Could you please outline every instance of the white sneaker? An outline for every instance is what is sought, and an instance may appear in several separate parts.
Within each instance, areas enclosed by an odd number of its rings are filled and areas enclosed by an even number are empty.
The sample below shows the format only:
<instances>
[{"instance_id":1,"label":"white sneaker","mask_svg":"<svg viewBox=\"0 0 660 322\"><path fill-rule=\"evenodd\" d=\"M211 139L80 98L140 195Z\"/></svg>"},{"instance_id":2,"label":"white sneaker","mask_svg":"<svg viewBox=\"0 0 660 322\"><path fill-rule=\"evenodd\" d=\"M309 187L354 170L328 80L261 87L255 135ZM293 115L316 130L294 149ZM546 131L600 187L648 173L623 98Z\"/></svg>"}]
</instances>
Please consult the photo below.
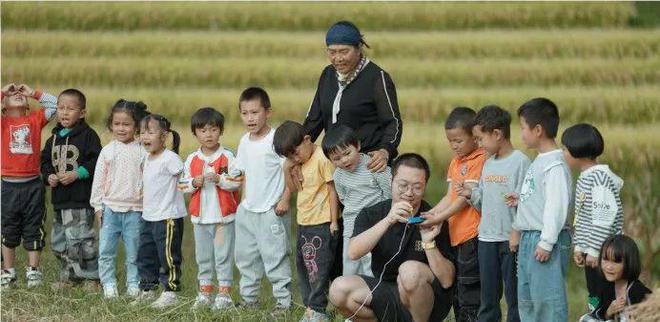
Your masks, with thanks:
<instances>
[{"instance_id":1,"label":"white sneaker","mask_svg":"<svg viewBox=\"0 0 660 322\"><path fill-rule=\"evenodd\" d=\"M152 308L161 309L163 309L171 306L176 304L177 296L175 292L171 291L163 291L158 299L154 302L151 305Z\"/></svg>"},{"instance_id":2,"label":"white sneaker","mask_svg":"<svg viewBox=\"0 0 660 322\"><path fill-rule=\"evenodd\" d=\"M2 288L8 288L15 284L16 280L16 275L15 271L11 272L8 270L2 270L0 277L1 282L0 283Z\"/></svg>"},{"instance_id":3,"label":"white sneaker","mask_svg":"<svg viewBox=\"0 0 660 322\"><path fill-rule=\"evenodd\" d=\"M211 305L211 295L208 293L203 292L199 292L196 298L195 302L192 307L193 310L201 309L205 307L210 307Z\"/></svg>"},{"instance_id":4,"label":"white sneaker","mask_svg":"<svg viewBox=\"0 0 660 322\"><path fill-rule=\"evenodd\" d=\"M215 298L215 300L212 307L213 310L221 310L230 308L234 306L234 303L230 296L226 294L217 294Z\"/></svg>"},{"instance_id":5,"label":"white sneaker","mask_svg":"<svg viewBox=\"0 0 660 322\"><path fill-rule=\"evenodd\" d=\"M135 298L135 301L131 302L130 306L135 306L140 305L153 300L157 297L155 291L145 290L141 290Z\"/></svg>"},{"instance_id":6,"label":"white sneaker","mask_svg":"<svg viewBox=\"0 0 660 322\"><path fill-rule=\"evenodd\" d=\"M38 286L42 284L42 279L43 275L42 274L39 270L38 268L28 267L26 273L27 287L30 288Z\"/></svg>"},{"instance_id":7,"label":"white sneaker","mask_svg":"<svg viewBox=\"0 0 660 322\"><path fill-rule=\"evenodd\" d=\"M112 284L107 284L109 285L104 285L103 288L104 298L106 299L110 299L118 297L118 291L116 285Z\"/></svg>"},{"instance_id":8,"label":"white sneaker","mask_svg":"<svg viewBox=\"0 0 660 322\"><path fill-rule=\"evenodd\" d=\"M136 298L139 296L140 292L140 291L139 287L135 286L129 286L127 289L126 296L130 297L131 298Z\"/></svg>"}]
</instances>

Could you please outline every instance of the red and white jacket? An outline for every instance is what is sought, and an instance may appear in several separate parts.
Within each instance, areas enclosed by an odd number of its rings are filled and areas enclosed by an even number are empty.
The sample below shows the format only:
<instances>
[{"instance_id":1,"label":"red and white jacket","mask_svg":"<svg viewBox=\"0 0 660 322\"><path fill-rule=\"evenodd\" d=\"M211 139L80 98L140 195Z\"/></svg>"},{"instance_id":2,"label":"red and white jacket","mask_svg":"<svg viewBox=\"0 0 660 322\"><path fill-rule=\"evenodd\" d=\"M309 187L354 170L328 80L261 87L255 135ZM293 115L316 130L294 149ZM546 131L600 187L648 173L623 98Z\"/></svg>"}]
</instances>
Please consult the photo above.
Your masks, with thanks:
<instances>
[{"instance_id":1,"label":"red and white jacket","mask_svg":"<svg viewBox=\"0 0 660 322\"><path fill-rule=\"evenodd\" d=\"M229 175L229 170L235 159L234 153L220 146L212 155L208 156L204 155L199 149L188 156L184 164L184 173L183 177L180 181L179 188L186 193L192 193L188 209L191 217L191 221L195 224L208 224L229 223L233 221L240 199L239 189L242 181L242 177L233 177ZM203 186L198 188L193 187L192 182L193 178L202 175L206 175L211 173L218 175L219 179L217 183L205 179Z\"/></svg>"}]
</instances>

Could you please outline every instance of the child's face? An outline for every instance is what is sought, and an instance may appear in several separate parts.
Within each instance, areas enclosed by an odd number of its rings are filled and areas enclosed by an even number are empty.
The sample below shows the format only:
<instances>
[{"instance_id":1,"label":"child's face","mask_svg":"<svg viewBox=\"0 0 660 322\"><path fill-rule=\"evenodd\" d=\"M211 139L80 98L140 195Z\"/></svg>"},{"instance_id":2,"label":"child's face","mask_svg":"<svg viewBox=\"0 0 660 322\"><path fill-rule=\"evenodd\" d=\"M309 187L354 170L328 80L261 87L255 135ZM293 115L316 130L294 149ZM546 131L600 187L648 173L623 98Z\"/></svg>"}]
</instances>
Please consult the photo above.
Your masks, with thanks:
<instances>
[{"instance_id":1,"label":"child's face","mask_svg":"<svg viewBox=\"0 0 660 322\"><path fill-rule=\"evenodd\" d=\"M484 132L481 125L475 125L473 128L473 132L474 136L477 140L478 146L482 148L492 155L498 153L500 147L500 143L504 137L501 131L495 130L492 132Z\"/></svg>"},{"instance_id":2,"label":"child's face","mask_svg":"<svg viewBox=\"0 0 660 322\"><path fill-rule=\"evenodd\" d=\"M295 151L291 154L286 157L295 164L302 164L306 162L310 159L312 154L314 151L314 145L311 141L311 137L306 134L301 144L296 147Z\"/></svg>"},{"instance_id":3,"label":"child's face","mask_svg":"<svg viewBox=\"0 0 660 322\"><path fill-rule=\"evenodd\" d=\"M459 157L463 157L468 155L474 151L477 147L477 143L475 137L470 133L461 127L457 127L452 129L445 129L447 139L451 148L455 155Z\"/></svg>"},{"instance_id":4,"label":"child's face","mask_svg":"<svg viewBox=\"0 0 660 322\"><path fill-rule=\"evenodd\" d=\"M151 120L147 123L143 122L140 131L140 140L143 146L148 153L152 154L156 154L162 151L165 147L166 133L161 129L156 121Z\"/></svg>"},{"instance_id":5,"label":"child's face","mask_svg":"<svg viewBox=\"0 0 660 322\"><path fill-rule=\"evenodd\" d=\"M222 135L223 131L217 126L206 124L204 127L195 129L195 136L200 145L204 149L211 150L215 149L218 145L220 136Z\"/></svg>"},{"instance_id":6,"label":"child's face","mask_svg":"<svg viewBox=\"0 0 660 322\"><path fill-rule=\"evenodd\" d=\"M570 168L575 169L579 168L578 159L577 159L573 157L565 146L562 146L562 150L564 158Z\"/></svg>"},{"instance_id":7,"label":"child's face","mask_svg":"<svg viewBox=\"0 0 660 322\"><path fill-rule=\"evenodd\" d=\"M263 107L259 99L253 99L255 100L244 101L240 102L240 115L242 121L246 127L247 131L251 134L260 134L265 127L267 123L267 121L271 114L271 110Z\"/></svg>"},{"instance_id":8,"label":"child's face","mask_svg":"<svg viewBox=\"0 0 660 322\"><path fill-rule=\"evenodd\" d=\"M360 161L359 146L348 145L347 147L343 148L339 148L329 155L330 156L330 160L336 168L340 168L347 171L352 172L355 170Z\"/></svg>"},{"instance_id":9,"label":"child's face","mask_svg":"<svg viewBox=\"0 0 660 322\"><path fill-rule=\"evenodd\" d=\"M623 267L624 269L623 261L619 262L615 262L613 259L613 256L607 256L610 254L604 254L601 261L601 267L604 275L608 282L613 282L621 279L623 275Z\"/></svg>"},{"instance_id":10,"label":"child's face","mask_svg":"<svg viewBox=\"0 0 660 322\"><path fill-rule=\"evenodd\" d=\"M28 98L21 93L17 92L11 95L5 96L2 100L2 106L3 116L12 117L18 117L26 115L28 107Z\"/></svg>"},{"instance_id":11,"label":"child's face","mask_svg":"<svg viewBox=\"0 0 660 322\"><path fill-rule=\"evenodd\" d=\"M532 149L536 149L538 146L540 138L539 131L540 133L541 129L540 124L532 128L531 129L529 125L526 121L524 117L520 117L521 133L521 138L526 147Z\"/></svg>"},{"instance_id":12,"label":"child's face","mask_svg":"<svg viewBox=\"0 0 660 322\"><path fill-rule=\"evenodd\" d=\"M58 98L57 107L57 117L58 121L63 127L68 128L72 128L79 120L85 116L86 110L81 108L79 102L78 98L70 95L62 95Z\"/></svg>"},{"instance_id":13,"label":"child's face","mask_svg":"<svg viewBox=\"0 0 660 322\"><path fill-rule=\"evenodd\" d=\"M136 125L134 119L126 112L119 111L114 113L111 126L111 130L115 139L123 143L127 143L132 142L135 138L136 129Z\"/></svg>"}]
</instances>

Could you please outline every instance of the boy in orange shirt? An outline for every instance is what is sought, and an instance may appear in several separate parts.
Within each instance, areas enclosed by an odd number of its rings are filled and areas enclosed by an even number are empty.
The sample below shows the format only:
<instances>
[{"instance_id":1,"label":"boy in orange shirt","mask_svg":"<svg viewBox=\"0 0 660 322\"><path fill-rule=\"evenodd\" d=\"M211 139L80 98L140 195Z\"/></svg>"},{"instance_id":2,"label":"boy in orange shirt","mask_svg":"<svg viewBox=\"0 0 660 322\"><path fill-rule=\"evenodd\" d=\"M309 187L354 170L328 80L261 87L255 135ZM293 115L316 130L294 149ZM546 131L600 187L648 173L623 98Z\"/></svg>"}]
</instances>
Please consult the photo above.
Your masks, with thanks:
<instances>
[{"instance_id":1,"label":"boy in orange shirt","mask_svg":"<svg viewBox=\"0 0 660 322\"><path fill-rule=\"evenodd\" d=\"M456 253L456 286L454 296L454 312L456 321L476 321L480 302L480 293L479 270L477 256L478 238L478 227L480 220L480 214L476 209L469 205L466 198L458 195L456 190L464 187L476 187L479 181L482 169L487 157L486 151L478 147L477 140L472 133L475 111L466 107L456 107L449 115L445 123L445 132L451 148L455 155L449 166L447 174L448 188L447 193L436 206L423 216L426 220L421 225L426 226L433 226L445 221L449 222L449 231L451 244Z\"/></svg>"}]
</instances>

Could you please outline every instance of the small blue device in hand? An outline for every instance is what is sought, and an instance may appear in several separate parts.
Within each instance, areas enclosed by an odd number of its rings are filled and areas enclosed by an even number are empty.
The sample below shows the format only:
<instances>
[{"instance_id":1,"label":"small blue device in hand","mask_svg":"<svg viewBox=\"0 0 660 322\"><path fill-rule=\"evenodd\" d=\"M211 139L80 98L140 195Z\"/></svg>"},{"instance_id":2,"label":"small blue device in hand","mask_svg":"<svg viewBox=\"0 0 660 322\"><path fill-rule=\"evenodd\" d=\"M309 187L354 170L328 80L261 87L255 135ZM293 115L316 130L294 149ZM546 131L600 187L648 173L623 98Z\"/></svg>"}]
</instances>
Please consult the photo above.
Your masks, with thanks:
<instances>
[{"instance_id":1,"label":"small blue device in hand","mask_svg":"<svg viewBox=\"0 0 660 322\"><path fill-rule=\"evenodd\" d=\"M425 219L425 218L418 216L408 217L408 224L412 224L413 225L421 223L426 220Z\"/></svg>"}]
</instances>

